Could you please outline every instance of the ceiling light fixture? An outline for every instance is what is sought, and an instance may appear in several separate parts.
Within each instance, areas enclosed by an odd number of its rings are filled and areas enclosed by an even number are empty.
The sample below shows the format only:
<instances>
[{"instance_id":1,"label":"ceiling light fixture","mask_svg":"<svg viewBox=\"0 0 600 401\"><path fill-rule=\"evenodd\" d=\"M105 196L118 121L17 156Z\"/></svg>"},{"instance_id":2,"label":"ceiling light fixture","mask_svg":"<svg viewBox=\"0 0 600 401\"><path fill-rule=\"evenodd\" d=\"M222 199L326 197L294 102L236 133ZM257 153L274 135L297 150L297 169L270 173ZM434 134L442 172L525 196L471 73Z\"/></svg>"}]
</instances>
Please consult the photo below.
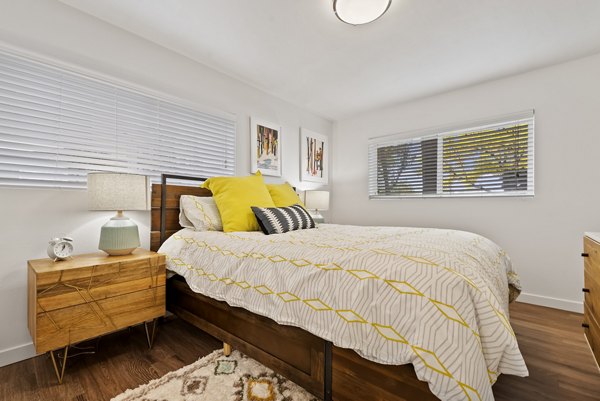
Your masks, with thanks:
<instances>
[{"instance_id":1,"label":"ceiling light fixture","mask_svg":"<svg viewBox=\"0 0 600 401\"><path fill-rule=\"evenodd\" d=\"M333 0L333 8L336 15L340 20L348 24L355 25L360 25L369 23L379 18L387 11L391 4L391 0Z\"/></svg>"}]
</instances>

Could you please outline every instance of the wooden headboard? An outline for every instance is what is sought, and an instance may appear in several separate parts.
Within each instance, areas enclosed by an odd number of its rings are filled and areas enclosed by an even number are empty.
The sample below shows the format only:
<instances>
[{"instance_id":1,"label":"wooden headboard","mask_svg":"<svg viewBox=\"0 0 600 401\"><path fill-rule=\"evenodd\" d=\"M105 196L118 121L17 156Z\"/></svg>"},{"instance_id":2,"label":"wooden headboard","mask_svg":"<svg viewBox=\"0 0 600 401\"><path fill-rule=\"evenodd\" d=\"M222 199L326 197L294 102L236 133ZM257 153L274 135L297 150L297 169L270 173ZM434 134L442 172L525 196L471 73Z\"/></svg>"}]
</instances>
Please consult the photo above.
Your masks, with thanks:
<instances>
[{"instance_id":1,"label":"wooden headboard","mask_svg":"<svg viewBox=\"0 0 600 401\"><path fill-rule=\"evenodd\" d=\"M152 184L151 211L151 222L150 245L151 250L157 251L164 241L176 232L182 228L179 223L180 195L191 195L203 197L208 197L213 195L210 191L199 187L200 183L206 180L206 178L164 174L161 177L161 184ZM168 179L175 179L179 181L184 181L197 182L199 186L171 185L166 184Z\"/></svg>"}]
</instances>

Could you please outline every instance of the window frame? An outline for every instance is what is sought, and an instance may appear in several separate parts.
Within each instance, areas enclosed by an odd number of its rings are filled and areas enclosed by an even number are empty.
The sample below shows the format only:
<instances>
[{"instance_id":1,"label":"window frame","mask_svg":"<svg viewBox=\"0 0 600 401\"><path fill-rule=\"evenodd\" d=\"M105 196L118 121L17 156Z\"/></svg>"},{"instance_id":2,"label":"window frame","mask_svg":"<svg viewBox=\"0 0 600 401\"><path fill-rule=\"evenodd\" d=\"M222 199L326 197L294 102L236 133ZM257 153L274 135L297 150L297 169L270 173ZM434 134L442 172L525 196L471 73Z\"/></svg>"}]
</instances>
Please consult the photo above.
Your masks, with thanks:
<instances>
[{"instance_id":1,"label":"window frame","mask_svg":"<svg viewBox=\"0 0 600 401\"><path fill-rule=\"evenodd\" d=\"M408 131L403 133L369 138L368 143L368 195L370 200L389 200L413 198L461 198L484 197L514 197L529 198L535 196L535 110L532 109L491 118L475 120L471 122L440 126L431 128ZM528 124L528 152L527 175L527 189L523 191L509 191L469 192L465 191L459 192L444 192L443 185L444 176L443 145L443 139L461 134L478 132L503 125L507 126L516 125L521 122ZM436 193L429 193L377 194L378 182L378 159L377 150L384 147L411 144L420 144L425 141L437 139Z\"/></svg>"}]
</instances>

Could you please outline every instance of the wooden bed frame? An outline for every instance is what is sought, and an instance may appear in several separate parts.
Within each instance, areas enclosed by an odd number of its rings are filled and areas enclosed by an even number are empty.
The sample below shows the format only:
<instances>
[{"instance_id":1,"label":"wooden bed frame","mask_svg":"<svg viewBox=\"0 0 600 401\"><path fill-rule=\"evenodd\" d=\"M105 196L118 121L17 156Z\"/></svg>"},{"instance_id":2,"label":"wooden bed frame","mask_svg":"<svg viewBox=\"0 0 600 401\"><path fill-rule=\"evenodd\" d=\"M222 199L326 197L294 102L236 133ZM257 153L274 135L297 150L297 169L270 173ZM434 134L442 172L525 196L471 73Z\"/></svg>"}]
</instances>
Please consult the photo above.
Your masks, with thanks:
<instances>
[{"instance_id":1,"label":"wooden bed frame","mask_svg":"<svg viewBox=\"0 0 600 401\"><path fill-rule=\"evenodd\" d=\"M430 391L426 382L418 381L412 365L395 366L378 364L362 358L352 350L339 348L324 340L296 327L280 325L270 319L193 292L182 277L176 276L167 282L167 309L179 317L224 342L225 348L232 347L255 359L303 387L315 395L326 400L430 401L439 400ZM201 182L204 178L170 175L162 175L162 184L153 184L152 189L151 248L156 251L167 238L179 230L179 200L181 195L212 196L211 191L194 186L167 185L167 179L174 179Z\"/></svg>"}]
</instances>

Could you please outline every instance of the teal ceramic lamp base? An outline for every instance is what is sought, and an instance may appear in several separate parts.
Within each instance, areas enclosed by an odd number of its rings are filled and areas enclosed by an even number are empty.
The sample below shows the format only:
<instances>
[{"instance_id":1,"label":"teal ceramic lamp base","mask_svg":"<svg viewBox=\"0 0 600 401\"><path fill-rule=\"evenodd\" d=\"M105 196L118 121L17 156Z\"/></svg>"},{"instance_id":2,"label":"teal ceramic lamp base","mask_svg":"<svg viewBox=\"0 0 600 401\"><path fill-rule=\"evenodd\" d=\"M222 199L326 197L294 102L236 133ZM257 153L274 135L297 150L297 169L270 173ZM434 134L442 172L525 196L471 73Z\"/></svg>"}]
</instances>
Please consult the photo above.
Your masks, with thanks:
<instances>
[{"instance_id":1,"label":"teal ceramic lamp base","mask_svg":"<svg viewBox=\"0 0 600 401\"><path fill-rule=\"evenodd\" d=\"M139 234L137 225L127 217L124 216L122 211L119 211L115 217L111 218L106 224L102 226L99 244L99 249L113 256L120 255L127 255L133 252L136 248L140 246Z\"/></svg>"}]
</instances>

